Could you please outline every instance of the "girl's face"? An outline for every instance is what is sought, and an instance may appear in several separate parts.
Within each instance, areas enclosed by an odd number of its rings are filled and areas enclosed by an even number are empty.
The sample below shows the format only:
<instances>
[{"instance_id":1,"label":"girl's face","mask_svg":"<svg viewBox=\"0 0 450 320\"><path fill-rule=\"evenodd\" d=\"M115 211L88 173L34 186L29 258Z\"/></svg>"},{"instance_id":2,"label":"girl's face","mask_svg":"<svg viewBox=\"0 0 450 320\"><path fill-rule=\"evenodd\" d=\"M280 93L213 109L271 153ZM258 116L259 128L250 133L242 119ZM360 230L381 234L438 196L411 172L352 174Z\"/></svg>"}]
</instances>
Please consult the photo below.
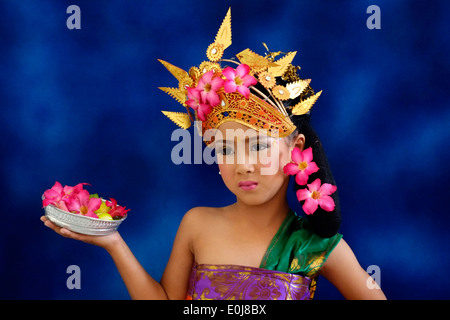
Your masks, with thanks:
<instances>
[{"instance_id":1,"label":"girl's face","mask_svg":"<svg viewBox=\"0 0 450 320\"><path fill-rule=\"evenodd\" d=\"M216 132L214 146L222 179L230 191L235 194L238 199L249 205L260 205L269 201L281 192L285 192L289 181L289 177L283 173L283 167L291 161L291 152L295 145L299 146L297 139L303 148L304 136L300 135L293 139L285 138L275 138L265 135L236 122L229 121L221 125Z\"/></svg>"}]
</instances>

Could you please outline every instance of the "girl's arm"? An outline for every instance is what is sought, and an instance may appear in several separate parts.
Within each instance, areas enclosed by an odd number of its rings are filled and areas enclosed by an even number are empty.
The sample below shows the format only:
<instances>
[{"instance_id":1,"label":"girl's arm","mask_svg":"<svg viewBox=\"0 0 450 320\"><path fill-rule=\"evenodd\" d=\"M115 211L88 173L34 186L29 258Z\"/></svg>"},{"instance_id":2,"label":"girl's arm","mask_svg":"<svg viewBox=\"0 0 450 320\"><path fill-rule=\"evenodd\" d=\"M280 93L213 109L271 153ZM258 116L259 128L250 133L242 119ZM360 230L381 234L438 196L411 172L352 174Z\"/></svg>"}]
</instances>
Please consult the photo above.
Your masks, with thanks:
<instances>
[{"instance_id":1,"label":"girl's arm","mask_svg":"<svg viewBox=\"0 0 450 320\"><path fill-rule=\"evenodd\" d=\"M183 241L191 242L187 239L188 235L183 232L182 223L176 237L170 260L168 265L173 265L177 264L179 268L173 268L164 272L167 279L163 285L152 278L141 265L135 257L123 239L117 231L107 236L95 236L85 235L73 232L65 228L61 228L55 225L44 216L41 219L45 225L64 237L75 239L104 248L111 256L123 280L132 299L155 299L159 300L176 299L184 299L186 295L189 275L193 260L189 245Z\"/></svg>"},{"instance_id":2,"label":"girl's arm","mask_svg":"<svg viewBox=\"0 0 450 320\"><path fill-rule=\"evenodd\" d=\"M160 282L155 281L142 267L126 244L122 239L116 245L111 248L106 248L112 257L132 299L173 300L181 300L186 299L186 295L188 290L189 278L194 259L192 248L192 243L193 235L196 230L198 216L195 208L190 210L184 217L181 222L175 238L171 254Z\"/></svg>"},{"instance_id":3,"label":"girl's arm","mask_svg":"<svg viewBox=\"0 0 450 320\"><path fill-rule=\"evenodd\" d=\"M329 280L341 293L346 299L353 300L370 300L387 299L381 289L374 288L374 285L368 286L368 282L372 283L373 280L360 265L351 249L345 241L342 239L331 253L327 260L321 269L319 273Z\"/></svg>"},{"instance_id":4,"label":"girl's arm","mask_svg":"<svg viewBox=\"0 0 450 320\"><path fill-rule=\"evenodd\" d=\"M111 246L104 247L111 256L126 286L131 298L137 300L147 299L156 300L165 300L169 299L160 283L153 279L142 266L135 257L121 236L117 232L118 238L115 244Z\"/></svg>"}]
</instances>

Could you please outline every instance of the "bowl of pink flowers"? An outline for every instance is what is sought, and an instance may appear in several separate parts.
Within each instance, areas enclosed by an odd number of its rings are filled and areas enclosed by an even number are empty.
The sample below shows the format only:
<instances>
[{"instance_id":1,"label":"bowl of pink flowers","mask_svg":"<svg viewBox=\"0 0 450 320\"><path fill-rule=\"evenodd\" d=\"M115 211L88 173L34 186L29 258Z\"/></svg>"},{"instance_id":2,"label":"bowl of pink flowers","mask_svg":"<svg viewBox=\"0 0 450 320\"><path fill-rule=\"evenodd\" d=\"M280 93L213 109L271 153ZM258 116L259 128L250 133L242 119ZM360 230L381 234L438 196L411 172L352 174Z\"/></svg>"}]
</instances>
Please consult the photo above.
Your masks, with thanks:
<instances>
[{"instance_id":1,"label":"bowl of pink flowers","mask_svg":"<svg viewBox=\"0 0 450 320\"><path fill-rule=\"evenodd\" d=\"M84 187L88 183L80 183L74 186L62 186L60 182L55 182L54 186L44 192L42 199L46 217L52 222L57 225L78 233L92 235L106 235L115 231L126 218L129 210L126 207L118 205L116 200L112 198L108 200L101 198L96 194L90 194Z\"/></svg>"}]
</instances>

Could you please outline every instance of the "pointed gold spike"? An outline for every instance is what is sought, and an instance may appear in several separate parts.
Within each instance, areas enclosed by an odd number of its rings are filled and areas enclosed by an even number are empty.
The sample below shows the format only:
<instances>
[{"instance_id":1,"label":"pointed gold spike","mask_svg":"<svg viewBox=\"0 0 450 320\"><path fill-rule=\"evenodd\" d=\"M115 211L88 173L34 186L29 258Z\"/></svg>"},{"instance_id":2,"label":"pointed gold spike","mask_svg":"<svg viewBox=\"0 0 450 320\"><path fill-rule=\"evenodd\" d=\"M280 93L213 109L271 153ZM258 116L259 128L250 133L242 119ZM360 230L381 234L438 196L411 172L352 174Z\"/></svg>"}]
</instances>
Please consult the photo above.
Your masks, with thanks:
<instances>
[{"instance_id":1,"label":"pointed gold spike","mask_svg":"<svg viewBox=\"0 0 450 320\"><path fill-rule=\"evenodd\" d=\"M292 109L292 114L295 115L302 115L307 113L311 108L320 96L322 92L322 89L321 91L312 96L305 100L295 105Z\"/></svg>"},{"instance_id":2,"label":"pointed gold spike","mask_svg":"<svg viewBox=\"0 0 450 320\"><path fill-rule=\"evenodd\" d=\"M191 125L191 123L189 115L185 113L177 112L162 111L162 113L176 124L183 129L188 129Z\"/></svg>"},{"instance_id":3,"label":"pointed gold spike","mask_svg":"<svg viewBox=\"0 0 450 320\"><path fill-rule=\"evenodd\" d=\"M182 69L171 64L165 61L158 59L158 61L162 63L168 70L179 82L184 82L182 83L188 82L193 80L190 78L188 73Z\"/></svg>"},{"instance_id":4,"label":"pointed gold spike","mask_svg":"<svg viewBox=\"0 0 450 320\"><path fill-rule=\"evenodd\" d=\"M159 87L159 89L165 92L184 106L186 106L185 101L186 103L186 90L181 89L177 88L161 87Z\"/></svg>"},{"instance_id":5,"label":"pointed gold spike","mask_svg":"<svg viewBox=\"0 0 450 320\"><path fill-rule=\"evenodd\" d=\"M282 58L274 62L278 65L275 67L271 67L267 70L271 73L276 77L282 76L286 70L288 66L293 60L297 52L295 50L294 52L290 52Z\"/></svg>"},{"instance_id":6,"label":"pointed gold spike","mask_svg":"<svg viewBox=\"0 0 450 320\"><path fill-rule=\"evenodd\" d=\"M230 46L232 43L231 22L231 6L228 10L226 15L221 25L215 38L215 42L220 44L223 46L223 50Z\"/></svg>"}]
</instances>

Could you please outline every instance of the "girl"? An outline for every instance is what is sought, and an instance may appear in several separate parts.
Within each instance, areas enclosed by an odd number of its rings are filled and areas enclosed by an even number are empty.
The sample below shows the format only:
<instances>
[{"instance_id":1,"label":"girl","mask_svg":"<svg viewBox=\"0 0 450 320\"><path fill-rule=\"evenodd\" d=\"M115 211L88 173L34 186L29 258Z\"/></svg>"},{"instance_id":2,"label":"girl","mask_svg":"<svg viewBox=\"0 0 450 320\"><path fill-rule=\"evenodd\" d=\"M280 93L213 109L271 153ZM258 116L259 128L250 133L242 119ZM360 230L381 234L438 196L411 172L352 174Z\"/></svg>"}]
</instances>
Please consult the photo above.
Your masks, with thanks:
<instances>
[{"instance_id":1,"label":"girl","mask_svg":"<svg viewBox=\"0 0 450 320\"><path fill-rule=\"evenodd\" d=\"M236 197L236 202L223 208L195 207L185 214L177 232L170 257L160 282L152 278L138 262L118 232L105 236L91 236L75 233L65 228L60 228L42 216L43 223L62 236L79 240L102 247L110 254L130 294L132 299L311 299L314 294L316 276L323 275L348 299L385 299L383 292L368 285L369 275L362 269L349 246L337 232L340 224L340 210L335 183L319 140L309 122L309 111L320 94L314 94L307 80L299 79L291 62L295 53L289 53L283 58L275 61L276 53L260 56L247 49L237 55L239 62L221 59L224 49L231 44L231 18L229 10L214 41L207 50L209 61L186 72L166 62L161 61L179 81L179 88L161 88L185 106L193 109L196 114L163 112L172 120L185 129L193 118L202 121L199 130L208 146L215 149L220 174L226 186ZM290 175L295 176L297 197L303 206L307 218L298 217L289 207L287 197ZM218 61L238 64L237 68L221 68Z\"/></svg>"}]
</instances>

